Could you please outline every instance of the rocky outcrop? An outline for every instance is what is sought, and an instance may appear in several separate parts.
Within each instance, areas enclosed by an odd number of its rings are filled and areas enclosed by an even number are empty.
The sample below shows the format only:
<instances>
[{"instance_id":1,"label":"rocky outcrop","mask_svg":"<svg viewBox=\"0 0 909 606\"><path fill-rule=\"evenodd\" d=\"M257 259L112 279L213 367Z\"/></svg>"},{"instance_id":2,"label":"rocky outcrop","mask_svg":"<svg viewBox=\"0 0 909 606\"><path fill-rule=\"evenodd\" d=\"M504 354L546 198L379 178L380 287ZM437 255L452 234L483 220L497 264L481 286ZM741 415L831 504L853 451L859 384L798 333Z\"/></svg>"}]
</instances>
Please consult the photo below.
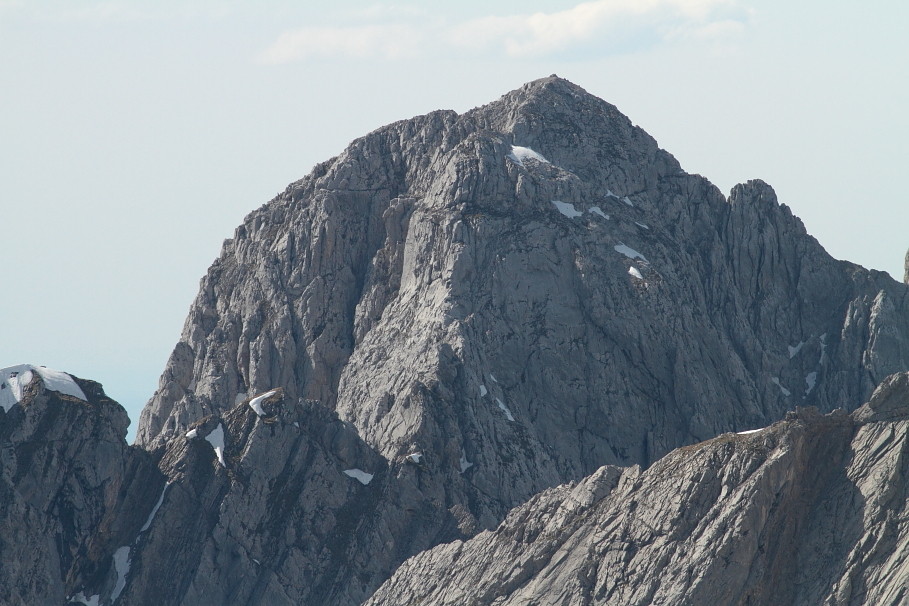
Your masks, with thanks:
<instances>
[{"instance_id":1,"label":"rocky outcrop","mask_svg":"<svg viewBox=\"0 0 909 606\"><path fill-rule=\"evenodd\" d=\"M564 80L550 76L467 113L437 112L384 127L359 140L245 219L209 271L155 395L142 414L137 442L147 448L160 448L203 416L226 411L237 399L280 385L289 398L315 399L353 425L365 442L390 461L416 447L426 452L450 505L467 504L486 527L496 524L505 510L543 489L590 473L603 464L648 464L675 447L734 430L766 425L797 405L817 405L823 412L865 401L881 378L909 367L906 287L883 274L832 259L762 181L736 186L727 199L702 177L684 173L675 160L612 106Z\"/></svg>"},{"instance_id":2,"label":"rocky outcrop","mask_svg":"<svg viewBox=\"0 0 909 606\"><path fill-rule=\"evenodd\" d=\"M333 412L312 401L295 401L277 390L259 402L242 402L222 415L203 418L187 434L169 442L159 463L168 480L151 527L133 543L129 580L122 595L123 603L204 605L237 604L359 604L408 556L445 541L474 534L460 531L459 524L470 523L466 512L448 511L441 495L427 489L427 469L418 453L387 462L360 439L350 425L339 420ZM162 587L163 578L173 581Z\"/></svg>"},{"instance_id":3,"label":"rocky outcrop","mask_svg":"<svg viewBox=\"0 0 909 606\"><path fill-rule=\"evenodd\" d=\"M909 251L907 251L904 263L904 283L909 284Z\"/></svg>"},{"instance_id":4,"label":"rocky outcrop","mask_svg":"<svg viewBox=\"0 0 909 606\"><path fill-rule=\"evenodd\" d=\"M697 556L701 537L723 537L727 526L705 526L674 506L690 496L705 507L758 476L771 493L751 496L769 507L748 515L772 518L777 496L813 506L834 465L798 492L781 479L846 453L849 434L873 422L824 413L864 401L886 375L909 368L907 287L882 274L832 259L761 180L738 185L727 199L704 178L683 172L673 157L608 103L555 76L533 82L465 115L445 110L390 125L363 137L247 217L208 272L153 397L141 415L136 447L122 442L126 418L95 383L67 392L71 380L33 367L0 391L5 529L24 514L29 524L0 537L1 554L28 553L0 579L1 597L22 603L155 604L360 604L407 559L409 563L378 596L430 594L440 586L411 587L401 575L426 569L460 579L443 565L466 549L509 554L509 580L497 583L464 551L476 599L549 594L540 572L553 565L548 550L598 514L606 503L629 498L637 509L621 517L621 566L660 542L639 524L665 518L662 532ZM594 561L576 586L629 600L663 591L643 573L621 569L635 583L602 590ZM741 581L747 591L790 573L776 569L796 557L768 538L756 581ZM797 407L818 407L751 437L723 434L771 424ZM497 533L478 535L530 499ZM704 592L719 572L711 562L700 575ZM660 459L672 449L717 437L715 441ZM674 574L684 569L683 551L671 552ZM573 592L569 568L552 572ZM779 521L772 536L802 532ZM496 537L503 532L521 545L501 547ZM858 558L854 575L864 575L872 564ZM865 414L896 414L889 405ZM689 596L674 585L668 596Z\"/></svg>"},{"instance_id":5,"label":"rocky outcrop","mask_svg":"<svg viewBox=\"0 0 909 606\"><path fill-rule=\"evenodd\" d=\"M432 549L407 561L367 604L575 605L724 604L830 604L905 604L909 580L907 486L909 463L905 455L909 438L909 374L891 376L877 389L870 402L850 416L839 410L822 417L814 408L800 409L770 427L742 434L728 434L672 452L644 472L638 466L621 471L606 466L583 481L550 489L511 512L497 530Z\"/></svg>"},{"instance_id":6,"label":"rocky outcrop","mask_svg":"<svg viewBox=\"0 0 909 606\"><path fill-rule=\"evenodd\" d=\"M126 445L125 436L129 420L124 409L105 395L100 384L38 367L21 366L1 372L3 392L17 392L0 413L0 599L0 603L12 605L61 604L87 586L114 586L109 574L115 550L139 529L153 506L156 486L164 482L146 451Z\"/></svg>"}]
</instances>

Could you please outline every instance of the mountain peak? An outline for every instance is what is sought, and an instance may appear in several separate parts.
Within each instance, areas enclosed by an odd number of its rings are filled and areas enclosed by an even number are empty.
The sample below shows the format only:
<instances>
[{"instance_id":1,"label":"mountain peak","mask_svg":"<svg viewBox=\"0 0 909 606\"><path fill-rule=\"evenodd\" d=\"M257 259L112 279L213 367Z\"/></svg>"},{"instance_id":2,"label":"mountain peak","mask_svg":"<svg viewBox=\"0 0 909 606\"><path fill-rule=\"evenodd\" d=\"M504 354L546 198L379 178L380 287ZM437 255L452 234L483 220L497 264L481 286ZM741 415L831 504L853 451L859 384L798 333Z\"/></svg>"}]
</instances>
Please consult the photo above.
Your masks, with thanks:
<instances>
[{"instance_id":1,"label":"mountain peak","mask_svg":"<svg viewBox=\"0 0 909 606\"><path fill-rule=\"evenodd\" d=\"M681 173L681 167L671 155L660 148L655 140L612 105L575 84L555 74L529 82L504 95L496 101L469 112L466 116L475 120L483 127L510 136L513 144L534 149L557 165L585 179L602 179L604 169L616 168L639 188L651 187L659 176Z\"/></svg>"}]
</instances>

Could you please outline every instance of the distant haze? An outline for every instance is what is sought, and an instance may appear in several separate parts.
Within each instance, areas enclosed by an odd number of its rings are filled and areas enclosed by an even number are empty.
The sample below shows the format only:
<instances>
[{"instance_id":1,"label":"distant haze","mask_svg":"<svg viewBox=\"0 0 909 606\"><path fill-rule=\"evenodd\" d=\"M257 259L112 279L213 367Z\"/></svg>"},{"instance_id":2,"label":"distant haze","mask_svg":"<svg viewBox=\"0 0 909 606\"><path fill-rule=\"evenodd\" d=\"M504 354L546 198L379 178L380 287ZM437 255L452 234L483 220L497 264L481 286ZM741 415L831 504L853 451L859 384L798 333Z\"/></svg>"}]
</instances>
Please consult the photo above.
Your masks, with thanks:
<instances>
[{"instance_id":1,"label":"distant haze","mask_svg":"<svg viewBox=\"0 0 909 606\"><path fill-rule=\"evenodd\" d=\"M873 4L718 0L605 0L583 3L534 1L448 4L351 2L329 10L290 2L142 2L0 1L0 209L2 213L0 255L5 269L0 367L24 363L44 365L103 382L109 395L125 405L135 423L177 339L200 278L245 214L360 136L386 123L443 108L463 111L490 101L530 80L556 72L612 103L658 140L688 171L704 175L726 193L736 183L757 177L767 181L833 256L902 277L909 211L903 185L909 135L909 82L904 76L909 47L909 5L892 1Z\"/></svg>"}]
</instances>

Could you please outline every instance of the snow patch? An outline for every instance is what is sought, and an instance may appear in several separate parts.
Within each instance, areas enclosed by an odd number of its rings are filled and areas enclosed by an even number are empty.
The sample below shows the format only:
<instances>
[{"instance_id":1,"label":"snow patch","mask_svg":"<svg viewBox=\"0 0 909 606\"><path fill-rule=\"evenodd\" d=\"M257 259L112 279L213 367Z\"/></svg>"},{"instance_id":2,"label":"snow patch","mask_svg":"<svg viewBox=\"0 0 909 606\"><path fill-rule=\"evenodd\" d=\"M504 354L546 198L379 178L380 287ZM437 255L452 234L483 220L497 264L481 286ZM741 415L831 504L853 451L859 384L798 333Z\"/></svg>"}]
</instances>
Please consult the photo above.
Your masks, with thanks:
<instances>
[{"instance_id":1,"label":"snow patch","mask_svg":"<svg viewBox=\"0 0 909 606\"><path fill-rule=\"evenodd\" d=\"M293 424L295 427L299 429L300 427L299 423L295 421Z\"/></svg>"},{"instance_id":2,"label":"snow patch","mask_svg":"<svg viewBox=\"0 0 909 606\"><path fill-rule=\"evenodd\" d=\"M466 453L462 452L459 462L460 468L460 472L463 473L475 464L469 461L468 461L466 457Z\"/></svg>"},{"instance_id":3,"label":"snow patch","mask_svg":"<svg viewBox=\"0 0 909 606\"><path fill-rule=\"evenodd\" d=\"M495 376L491 373L489 375L490 380L495 383L499 383L498 382Z\"/></svg>"},{"instance_id":4,"label":"snow patch","mask_svg":"<svg viewBox=\"0 0 909 606\"><path fill-rule=\"evenodd\" d=\"M759 432L767 428L765 427L766 428L761 428L737 432L737 435L747 435Z\"/></svg>"},{"instance_id":5,"label":"snow patch","mask_svg":"<svg viewBox=\"0 0 909 606\"><path fill-rule=\"evenodd\" d=\"M526 160L530 159L544 163L549 163L549 161L537 152L527 147L516 146L512 146L510 152L507 157L523 167Z\"/></svg>"},{"instance_id":6,"label":"snow patch","mask_svg":"<svg viewBox=\"0 0 909 606\"><path fill-rule=\"evenodd\" d=\"M223 454L225 445L223 425L219 422L218 426L205 438L212 446L222 467L226 467ZM257 410L257 414L261 415Z\"/></svg>"},{"instance_id":7,"label":"snow patch","mask_svg":"<svg viewBox=\"0 0 909 606\"><path fill-rule=\"evenodd\" d=\"M552 203L557 209L559 212L568 218L574 218L582 216L584 213L577 211L573 204L560 201L553 200Z\"/></svg>"},{"instance_id":8,"label":"snow patch","mask_svg":"<svg viewBox=\"0 0 909 606\"><path fill-rule=\"evenodd\" d=\"M406 456L405 459L415 464L421 464L423 457L423 453L412 453Z\"/></svg>"},{"instance_id":9,"label":"snow patch","mask_svg":"<svg viewBox=\"0 0 909 606\"><path fill-rule=\"evenodd\" d=\"M99 606L100 602L100 595L94 595L90 597L86 597L83 592L79 592L73 596L69 599L69 603L75 603L82 604L85 606Z\"/></svg>"},{"instance_id":10,"label":"snow patch","mask_svg":"<svg viewBox=\"0 0 909 606\"><path fill-rule=\"evenodd\" d=\"M613 247L615 251L633 260L640 259L646 263L649 263L645 257L642 254L635 250L622 243L621 243Z\"/></svg>"},{"instance_id":11,"label":"snow patch","mask_svg":"<svg viewBox=\"0 0 909 606\"><path fill-rule=\"evenodd\" d=\"M486 396L488 392L486 387L484 386L486 385L479 385L480 397L484 397Z\"/></svg>"},{"instance_id":12,"label":"snow patch","mask_svg":"<svg viewBox=\"0 0 909 606\"><path fill-rule=\"evenodd\" d=\"M494 398L498 406L505 414L508 420L514 422L515 420L511 412L499 398Z\"/></svg>"},{"instance_id":13,"label":"snow patch","mask_svg":"<svg viewBox=\"0 0 909 606\"><path fill-rule=\"evenodd\" d=\"M826 360L826 349L827 345L826 343L827 333L823 333L819 338L820 345L821 349L821 353L819 361L819 365L823 365Z\"/></svg>"},{"instance_id":14,"label":"snow patch","mask_svg":"<svg viewBox=\"0 0 909 606\"><path fill-rule=\"evenodd\" d=\"M249 401L249 405L256 413L260 417L264 417L266 414L262 406L262 402L273 395L277 392L277 390L273 390L258 396Z\"/></svg>"},{"instance_id":15,"label":"snow patch","mask_svg":"<svg viewBox=\"0 0 909 606\"><path fill-rule=\"evenodd\" d=\"M806 375L805 380L807 388L805 392L806 396L810 394L814 388L816 384L817 376L817 372L811 372Z\"/></svg>"},{"instance_id":16,"label":"snow patch","mask_svg":"<svg viewBox=\"0 0 909 606\"><path fill-rule=\"evenodd\" d=\"M163 502L166 491L170 484L170 482L166 483L158 500L150 513L148 518L143 526L138 533L143 533L147 531L150 527L153 521L155 516Z\"/></svg>"},{"instance_id":17,"label":"snow patch","mask_svg":"<svg viewBox=\"0 0 909 606\"><path fill-rule=\"evenodd\" d=\"M622 201L626 203L628 205L633 207L634 205L632 201L626 196L622 198Z\"/></svg>"},{"instance_id":18,"label":"snow patch","mask_svg":"<svg viewBox=\"0 0 909 606\"><path fill-rule=\"evenodd\" d=\"M635 224L642 228L646 230L649 230L649 226L648 226L645 224L639 222L635 222Z\"/></svg>"},{"instance_id":19,"label":"snow patch","mask_svg":"<svg viewBox=\"0 0 909 606\"><path fill-rule=\"evenodd\" d=\"M130 547L125 546L117 549L113 557L114 566L117 574L117 580L110 597L111 605L115 602L125 587L126 583L126 577L130 568Z\"/></svg>"},{"instance_id":20,"label":"snow patch","mask_svg":"<svg viewBox=\"0 0 909 606\"><path fill-rule=\"evenodd\" d=\"M185 435L186 438L192 440L190 439L194 439L199 436L198 435L198 427L187 432Z\"/></svg>"},{"instance_id":21,"label":"snow patch","mask_svg":"<svg viewBox=\"0 0 909 606\"><path fill-rule=\"evenodd\" d=\"M23 389L32 381L36 373L44 383L46 389L87 401L85 394L69 374L41 366L36 366L28 364L21 364L0 370L0 405L6 411L21 401Z\"/></svg>"},{"instance_id":22,"label":"snow patch","mask_svg":"<svg viewBox=\"0 0 909 606\"><path fill-rule=\"evenodd\" d=\"M357 468L347 469L342 472L346 475L357 480L364 485L368 485L372 479L373 479L374 475Z\"/></svg>"},{"instance_id":23,"label":"snow patch","mask_svg":"<svg viewBox=\"0 0 909 606\"><path fill-rule=\"evenodd\" d=\"M778 377L772 377L771 382L778 386L783 395L787 397L791 395L791 392L782 385Z\"/></svg>"},{"instance_id":24,"label":"snow patch","mask_svg":"<svg viewBox=\"0 0 909 606\"><path fill-rule=\"evenodd\" d=\"M795 346L787 346L788 348L789 358L791 359L800 352L805 343L806 342L802 341Z\"/></svg>"},{"instance_id":25,"label":"snow patch","mask_svg":"<svg viewBox=\"0 0 909 606\"><path fill-rule=\"evenodd\" d=\"M609 215L605 214L599 206L594 206L589 209L590 213L596 214L607 220L609 220Z\"/></svg>"},{"instance_id":26,"label":"snow patch","mask_svg":"<svg viewBox=\"0 0 909 606\"><path fill-rule=\"evenodd\" d=\"M631 276L640 280L644 279L641 273L636 267L632 266L630 266L628 272Z\"/></svg>"},{"instance_id":27,"label":"snow patch","mask_svg":"<svg viewBox=\"0 0 909 606\"><path fill-rule=\"evenodd\" d=\"M235 396L234 403L235 406L241 403L248 398L248 394L245 392L241 392L243 393L239 393Z\"/></svg>"}]
</instances>

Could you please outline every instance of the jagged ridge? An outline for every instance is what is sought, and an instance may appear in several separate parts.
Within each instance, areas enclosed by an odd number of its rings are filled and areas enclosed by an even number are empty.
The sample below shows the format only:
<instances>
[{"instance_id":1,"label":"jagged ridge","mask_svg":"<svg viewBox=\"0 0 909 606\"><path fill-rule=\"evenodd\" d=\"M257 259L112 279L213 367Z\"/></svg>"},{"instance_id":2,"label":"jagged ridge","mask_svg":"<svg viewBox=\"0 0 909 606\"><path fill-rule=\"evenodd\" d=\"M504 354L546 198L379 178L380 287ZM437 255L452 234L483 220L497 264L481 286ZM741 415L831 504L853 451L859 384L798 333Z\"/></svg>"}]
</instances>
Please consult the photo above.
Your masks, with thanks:
<instances>
[{"instance_id":1,"label":"jagged ridge","mask_svg":"<svg viewBox=\"0 0 909 606\"><path fill-rule=\"evenodd\" d=\"M870 402L850 416L839 410L822 417L814 408L801 409L773 426L743 435L729 434L672 452L647 470L605 468L580 482L551 489L511 512L495 532L485 532L469 541L443 545L408 560L367 604L470 604L474 606L532 604L547 606L685 604L902 604L906 598L909 578L909 555L902 547L909 541L906 443L909 436L909 374L892 376L878 388Z\"/></svg>"},{"instance_id":2,"label":"jagged ridge","mask_svg":"<svg viewBox=\"0 0 909 606\"><path fill-rule=\"evenodd\" d=\"M735 187L727 200L704 178L684 173L674 159L612 106L553 76L539 80L469 113L435 112L371 132L246 218L207 274L154 397L142 414L136 448L113 455L120 462L144 456L158 467L139 473L124 463L122 497L142 502L131 514L114 504L105 515L124 526L85 557L85 573L47 574L55 595L97 595L108 601L175 604L265 603L358 604L374 591L402 561L422 550L496 527L510 509L545 489L582 478L606 464L651 464L671 449L732 430L767 425L798 404L853 408L888 374L906 368L906 287L881 274L831 259L764 182L754 181Z\"/></svg>"}]
</instances>

